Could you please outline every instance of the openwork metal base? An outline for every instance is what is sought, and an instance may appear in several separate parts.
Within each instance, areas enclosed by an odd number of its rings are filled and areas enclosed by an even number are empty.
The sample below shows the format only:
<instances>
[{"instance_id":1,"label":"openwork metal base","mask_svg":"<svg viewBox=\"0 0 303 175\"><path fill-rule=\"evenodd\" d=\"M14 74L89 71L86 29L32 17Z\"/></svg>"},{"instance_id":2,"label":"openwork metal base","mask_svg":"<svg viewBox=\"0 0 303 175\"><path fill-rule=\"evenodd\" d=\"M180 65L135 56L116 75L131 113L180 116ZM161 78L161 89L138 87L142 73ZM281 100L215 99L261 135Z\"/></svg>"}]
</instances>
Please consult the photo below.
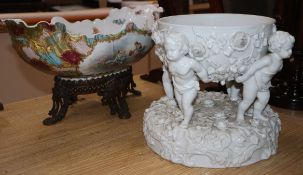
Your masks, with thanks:
<instances>
[{"instance_id":1,"label":"openwork metal base","mask_svg":"<svg viewBox=\"0 0 303 175\"><path fill-rule=\"evenodd\" d=\"M52 90L53 93L52 98L53 104L52 108L49 112L50 117L45 119L43 122L44 125L52 125L62 120L65 116L67 112L69 105L73 104L77 100L77 96L79 95L95 93L103 97L101 101L103 105L109 105L111 115L118 114L120 119L125 119L130 118L131 114L129 112L128 105L125 98L128 92L130 92L137 96L141 95L141 92L134 89L136 85L133 80L132 69L133 68L129 67L118 71L96 76L83 77L79 78L70 78L58 76L54 77L55 84Z\"/></svg>"}]
</instances>

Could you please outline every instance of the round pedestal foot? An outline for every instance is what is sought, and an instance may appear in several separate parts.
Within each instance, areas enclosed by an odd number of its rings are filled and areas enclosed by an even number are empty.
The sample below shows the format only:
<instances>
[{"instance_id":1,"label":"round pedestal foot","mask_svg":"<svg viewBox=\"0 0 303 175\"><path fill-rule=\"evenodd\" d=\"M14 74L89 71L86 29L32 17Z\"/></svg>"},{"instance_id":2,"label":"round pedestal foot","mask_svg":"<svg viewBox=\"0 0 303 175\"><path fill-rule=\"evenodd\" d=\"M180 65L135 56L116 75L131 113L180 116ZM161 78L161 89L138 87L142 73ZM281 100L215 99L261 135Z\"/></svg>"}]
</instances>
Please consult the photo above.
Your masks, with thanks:
<instances>
[{"instance_id":1,"label":"round pedestal foot","mask_svg":"<svg viewBox=\"0 0 303 175\"><path fill-rule=\"evenodd\" d=\"M130 91L130 92L136 96L141 96L143 94L139 91L134 89Z\"/></svg>"},{"instance_id":2,"label":"round pedestal foot","mask_svg":"<svg viewBox=\"0 0 303 175\"><path fill-rule=\"evenodd\" d=\"M4 110L4 107L2 103L0 101L0 111Z\"/></svg>"},{"instance_id":3,"label":"round pedestal foot","mask_svg":"<svg viewBox=\"0 0 303 175\"><path fill-rule=\"evenodd\" d=\"M47 126L53 125L62 120L62 117L61 119L57 118L49 117L43 120L43 124Z\"/></svg>"},{"instance_id":4,"label":"round pedestal foot","mask_svg":"<svg viewBox=\"0 0 303 175\"><path fill-rule=\"evenodd\" d=\"M132 115L128 112L120 114L119 113L119 118L122 119L129 119L131 116Z\"/></svg>"},{"instance_id":5,"label":"round pedestal foot","mask_svg":"<svg viewBox=\"0 0 303 175\"><path fill-rule=\"evenodd\" d=\"M238 103L230 101L226 94L218 92L200 92L194 104L194 114L189 124L188 128L183 128L179 125L183 120L183 116L181 112L168 97L163 97L159 100L152 103L150 107L144 112L144 133L146 141L149 147L163 158L171 161L177 163L192 167L224 168L227 167L238 167L248 165L267 158L276 153L280 128L280 120L277 113L273 112L268 105L262 114L268 119L264 121L252 118L252 112L251 108L246 114L243 122L237 122L236 118L236 114Z\"/></svg>"}]
</instances>

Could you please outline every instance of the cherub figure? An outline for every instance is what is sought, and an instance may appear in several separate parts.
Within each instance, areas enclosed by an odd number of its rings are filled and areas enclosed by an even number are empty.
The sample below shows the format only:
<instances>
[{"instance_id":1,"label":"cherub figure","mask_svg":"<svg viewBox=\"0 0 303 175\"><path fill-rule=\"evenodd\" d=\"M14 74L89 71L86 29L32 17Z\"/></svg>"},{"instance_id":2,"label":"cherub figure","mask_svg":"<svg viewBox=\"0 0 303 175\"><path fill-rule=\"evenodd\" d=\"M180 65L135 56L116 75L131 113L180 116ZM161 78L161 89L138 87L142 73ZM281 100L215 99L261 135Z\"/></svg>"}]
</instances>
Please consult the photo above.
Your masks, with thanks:
<instances>
[{"instance_id":1,"label":"cherub figure","mask_svg":"<svg viewBox=\"0 0 303 175\"><path fill-rule=\"evenodd\" d=\"M240 103L238 107L237 117L237 121L243 121L245 112L250 106L254 101L254 108L253 117L256 119L267 120L262 114L263 111L267 104L270 97L269 86L270 88L270 81L275 74L282 69L283 63L283 59L291 57L292 50L293 44L295 40L293 36L286 32L277 31L270 37L269 44L269 49L272 53L269 54L257 61L248 69L246 73L235 80L238 82L243 82L243 99Z\"/></svg>"},{"instance_id":2,"label":"cherub figure","mask_svg":"<svg viewBox=\"0 0 303 175\"><path fill-rule=\"evenodd\" d=\"M227 81L226 84L227 92L230 100L233 101L237 101L239 98L240 88L238 83L237 83L233 80L229 81Z\"/></svg>"},{"instance_id":3,"label":"cherub figure","mask_svg":"<svg viewBox=\"0 0 303 175\"><path fill-rule=\"evenodd\" d=\"M156 22L153 27L152 38L154 41L156 45L155 48L155 52L156 54L159 58L162 63L162 68L163 72L162 77L162 81L164 89L165 92L167 97L169 98L172 103L172 105L177 105L174 99L174 91L173 86L171 82L172 82L171 76L168 70L168 65L166 57L164 47L163 49L164 39L164 33L155 29L159 28L157 26L157 22Z\"/></svg>"},{"instance_id":4,"label":"cherub figure","mask_svg":"<svg viewBox=\"0 0 303 175\"><path fill-rule=\"evenodd\" d=\"M168 69L172 77L173 84L174 88L174 92L177 103L183 114L184 118L180 126L184 128L187 128L193 114L193 108L192 104L197 95L200 88L199 86L199 82L196 75L198 75L203 82L210 82L207 72L204 68L199 62L192 58L188 56L189 48L189 42L185 36L180 33L172 32L167 34L164 38L164 46L166 54L166 60L168 64Z\"/></svg>"}]
</instances>

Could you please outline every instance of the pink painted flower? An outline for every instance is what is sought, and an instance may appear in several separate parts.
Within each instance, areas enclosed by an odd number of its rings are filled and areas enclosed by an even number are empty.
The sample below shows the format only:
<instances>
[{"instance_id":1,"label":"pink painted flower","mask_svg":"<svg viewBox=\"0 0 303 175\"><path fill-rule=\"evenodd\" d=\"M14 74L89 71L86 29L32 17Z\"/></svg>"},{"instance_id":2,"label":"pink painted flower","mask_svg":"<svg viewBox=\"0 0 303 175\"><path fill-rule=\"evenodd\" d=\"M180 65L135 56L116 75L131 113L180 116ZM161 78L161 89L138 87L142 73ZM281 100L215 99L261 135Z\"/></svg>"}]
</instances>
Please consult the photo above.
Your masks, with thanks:
<instances>
[{"instance_id":1,"label":"pink painted flower","mask_svg":"<svg viewBox=\"0 0 303 175\"><path fill-rule=\"evenodd\" d=\"M78 65L80 63L81 59L81 55L77 52L70 50L66 51L61 55L61 57L62 59L67 62L71 64Z\"/></svg>"},{"instance_id":2,"label":"pink painted flower","mask_svg":"<svg viewBox=\"0 0 303 175\"><path fill-rule=\"evenodd\" d=\"M82 55L88 55L89 53L90 51L91 53L92 48L90 48L84 40L80 40L78 41L69 41L70 46L71 44L72 49L76 51L78 53Z\"/></svg>"}]
</instances>

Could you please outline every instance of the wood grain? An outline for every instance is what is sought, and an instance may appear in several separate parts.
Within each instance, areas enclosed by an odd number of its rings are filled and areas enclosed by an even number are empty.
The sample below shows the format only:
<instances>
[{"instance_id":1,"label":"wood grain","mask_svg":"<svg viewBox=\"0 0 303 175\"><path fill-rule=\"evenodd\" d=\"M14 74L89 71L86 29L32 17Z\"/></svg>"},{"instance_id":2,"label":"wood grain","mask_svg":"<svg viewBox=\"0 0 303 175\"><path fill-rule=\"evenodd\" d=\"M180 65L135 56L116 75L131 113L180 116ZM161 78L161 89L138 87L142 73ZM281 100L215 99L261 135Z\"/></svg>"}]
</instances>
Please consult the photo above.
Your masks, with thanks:
<instances>
[{"instance_id":1,"label":"wood grain","mask_svg":"<svg viewBox=\"0 0 303 175\"><path fill-rule=\"evenodd\" d=\"M142 130L143 117L144 111L150 105L153 100L156 100L163 95L162 85L145 82L136 77L135 81L138 87L143 93L142 97L129 96L127 100L132 114L131 118L127 120L122 120L115 116L110 116L108 107L101 105L99 97L95 95L90 95L80 96L80 100L70 108L65 119L56 125L52 126L43 126L41 122L46 117L51 104L51 96L46 96L10 104L6 105L4 111L0 111L0 174L7 174L11 175L16 174L40 175L53 174L130 174L153 174L157 175L168 174L192 175L211 174L239 174L243 175L268 174L303 174L303 111L293 111L276 108L273 108L280 113L282 122L282 129L279 139L279 146L278 153L269 159L246 167L221 169L191 168L169 162L163 159L148 148L146 144Z\"/></svg>"}]
</instances>

